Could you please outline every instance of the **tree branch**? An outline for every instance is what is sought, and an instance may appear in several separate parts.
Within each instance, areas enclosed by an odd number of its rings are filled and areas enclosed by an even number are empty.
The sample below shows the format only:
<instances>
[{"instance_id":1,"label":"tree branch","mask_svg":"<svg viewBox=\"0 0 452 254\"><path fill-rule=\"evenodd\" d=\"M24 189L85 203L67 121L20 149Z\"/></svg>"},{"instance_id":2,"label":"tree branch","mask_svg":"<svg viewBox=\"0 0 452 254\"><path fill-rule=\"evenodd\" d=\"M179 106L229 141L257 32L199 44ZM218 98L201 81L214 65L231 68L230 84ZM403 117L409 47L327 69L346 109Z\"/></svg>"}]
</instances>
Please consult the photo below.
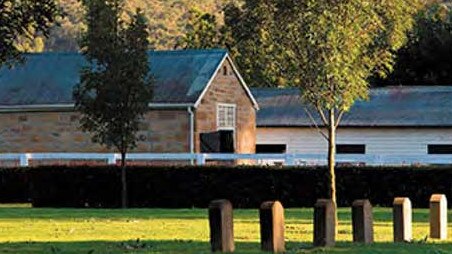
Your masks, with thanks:
<instances>
[{"instance_id":1,"label":"tree branch","mask_svg":"<svg viewBox=\"0 0 452 254\"><path fill-rule=\"evenodd\" d=\"M321 108L318 104L317 102L316 105L317 106L315 106L325 126L328 126L329 124L325 115L322 109Z\"/></svg>"},{"instance_id":2,"label":"tree branch","mask_svg":"<svg viewBox=\"0 0 452 254\"><path fill-rule=\"evenodd\" d=\"M304 109L311 121L316 129L322 136L324 138L328 141L329 140L328 137L321 129L317 124L315 120L309 110L305 107L304 108Z\"/></svg>"},{"instance_id":3,"label":"tree branch","mask_svg":"<svg viewBox=\"0 0 452 254\"><path fill-rule=\"evenodd\" d=\"M343 116L345 112L344 110L340 110L338 115L337 117L337 121L335 125L335 129L336 128L338 127Z\"/></svg>"}]
</instances>

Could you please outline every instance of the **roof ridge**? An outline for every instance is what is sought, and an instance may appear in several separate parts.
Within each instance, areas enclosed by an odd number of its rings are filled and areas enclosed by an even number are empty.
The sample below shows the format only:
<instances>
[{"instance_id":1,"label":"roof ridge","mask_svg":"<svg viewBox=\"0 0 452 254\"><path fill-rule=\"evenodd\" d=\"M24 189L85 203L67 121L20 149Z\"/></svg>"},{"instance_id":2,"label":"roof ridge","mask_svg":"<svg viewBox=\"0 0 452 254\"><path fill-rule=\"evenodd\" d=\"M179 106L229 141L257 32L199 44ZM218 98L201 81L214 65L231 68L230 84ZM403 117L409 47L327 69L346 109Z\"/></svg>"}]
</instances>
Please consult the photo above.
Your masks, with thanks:
<instances>
[{"instance_id":1,"label":"roof ridge","mask_svg":"<svg viewBox=\"0 0 452 254\"><path fill-rule=\"evenodd\" d=\"M148 50L148 53L157 54L171 54L192 53L226 53L229 51L226 49L217 48L215 49L187 49L165 50ZM24 53L25 56L29 56L50 55L82 55L82 53L77 51L45 51L43 52L35 52L37 53L32 52Z\"/></svg>"}]
</instances>

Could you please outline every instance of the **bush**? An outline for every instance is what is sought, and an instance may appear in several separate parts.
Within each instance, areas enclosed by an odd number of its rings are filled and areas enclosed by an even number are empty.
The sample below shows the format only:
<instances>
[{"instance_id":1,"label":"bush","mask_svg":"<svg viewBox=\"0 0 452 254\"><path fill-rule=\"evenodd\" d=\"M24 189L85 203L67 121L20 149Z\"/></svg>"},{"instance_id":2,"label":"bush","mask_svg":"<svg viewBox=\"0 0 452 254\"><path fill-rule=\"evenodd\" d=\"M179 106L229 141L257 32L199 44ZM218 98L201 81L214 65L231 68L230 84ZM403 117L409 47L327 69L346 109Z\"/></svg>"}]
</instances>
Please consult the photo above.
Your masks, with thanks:
<instances>
[{"instance_id":1,"label":"bush","mask_svg":"<svg viewBox=\"0 0 452 254\"><path fill-rule=\"evenodd\" d=\"M262 201L279 199L285 207L312 207L317 198L326 198L326 168L293 168L281 169L277 168L217 166L208 167L128 167L129 203L131 207L151 207L174 208L206 207L211 200L223 198L229 199L237 208L257 208ZM340 206L350 206L354 199L368 198L374 205L391 206L394 196L408 196L415 207L428 207L429 196L434 193L443 193L452 198L452 168L363 168L337 168L338 202ZM34 207L120 207L120 169L113 167L41 167L30 170L31 197Z\"/></svg>"},{"instance_id":2,"label":"bush","mask_svg":"<svg viewBox=\"0 0 452 254\"><path fill-rule=\"evenodd\" d=\"M26 203L31 201L30 186L28 170L23 168L11 168L7 169L0 169L0 203Z\"/></svg>"}]
</instances>

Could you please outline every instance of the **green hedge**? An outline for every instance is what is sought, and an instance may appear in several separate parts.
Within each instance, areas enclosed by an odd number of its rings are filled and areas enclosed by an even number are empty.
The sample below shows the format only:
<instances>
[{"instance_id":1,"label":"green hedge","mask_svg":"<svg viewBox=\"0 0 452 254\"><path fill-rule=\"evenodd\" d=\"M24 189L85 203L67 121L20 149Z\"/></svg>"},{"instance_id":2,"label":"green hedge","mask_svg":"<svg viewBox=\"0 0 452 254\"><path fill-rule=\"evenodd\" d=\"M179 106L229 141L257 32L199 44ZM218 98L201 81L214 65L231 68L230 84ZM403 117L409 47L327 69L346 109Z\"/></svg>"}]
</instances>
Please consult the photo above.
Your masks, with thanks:
<instances>
[{"instance_id":1,"label":"green hedge","mask_svg":"<svg viewBox=\"0 0 452 254\"><path fill-rule=\"evenodd\" d=\"M265 200L280 200L285 207L312 207L317 198L326 198L326 168L289 168L235 167L220 166L216 167L180 167L176 168L160 167L128 167L129 197L131 207L158 207L173 208L206 207L211 200L222 198L230 199L235 207L255 208ZM428 207L429 196L434 193L443 193L452 198L452 167L432 169L426 168L337 168L338 201L340 206L349 206L354 199L369 198L374 205L391 206L394 196L405 196L410 197L415 207ZM120 207L120 169L115 167L40 167L29 171L31 191L31 198L35 207Z\"/></svg>"},{"instance_id":2,"label":"green hedge","mask_svg":"<svg viewBox=\"0 0 452 254\"><path fill-rule=\"evenodd\" d=\"M10 168L6 169L0 169L0 203L25 203L31 201L30 183L29 179L30 177L28 169L22 168Z\"/></svg>"}]
</instances>

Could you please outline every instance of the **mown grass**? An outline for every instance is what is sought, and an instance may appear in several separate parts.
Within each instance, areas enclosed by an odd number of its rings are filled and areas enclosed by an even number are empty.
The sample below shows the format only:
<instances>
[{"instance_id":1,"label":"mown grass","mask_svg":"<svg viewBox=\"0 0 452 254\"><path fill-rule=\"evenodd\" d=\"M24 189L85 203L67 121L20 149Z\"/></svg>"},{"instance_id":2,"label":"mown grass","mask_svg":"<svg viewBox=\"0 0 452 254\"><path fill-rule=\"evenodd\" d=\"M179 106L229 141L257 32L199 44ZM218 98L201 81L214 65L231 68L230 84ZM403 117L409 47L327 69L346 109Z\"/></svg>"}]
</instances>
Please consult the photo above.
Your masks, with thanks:
<instances>
[{"instance_id":1,"label":"mown grass","mask_svg":"<svg viewBox=\"0 0 452 254\"><path fill-rule=\"evenodd\" d=\"M99 209L37 209L24 205L0 205L0 253L157 253L210 253L207 213L206 209L129 209L125 210ZM415 209L413 216L413 229L414 243L398 244L392 243L392 211L388 208L374 208L375 232L375 244L368 246L352 243L351 218L350 209L341 208L339 212L340 225L337 246L333 248L312 248L313 209L286 209L286 236L288 253L432 253L452 253L452 240L439 242L426 239L429 230L427 209ZM259 233L258 210L234 210L234 229L237 253L259 253ZM449 234L452 235L452 228L449 226ZM452 212L449 216L452 220Z\"/></svg>"}]
</instances>

